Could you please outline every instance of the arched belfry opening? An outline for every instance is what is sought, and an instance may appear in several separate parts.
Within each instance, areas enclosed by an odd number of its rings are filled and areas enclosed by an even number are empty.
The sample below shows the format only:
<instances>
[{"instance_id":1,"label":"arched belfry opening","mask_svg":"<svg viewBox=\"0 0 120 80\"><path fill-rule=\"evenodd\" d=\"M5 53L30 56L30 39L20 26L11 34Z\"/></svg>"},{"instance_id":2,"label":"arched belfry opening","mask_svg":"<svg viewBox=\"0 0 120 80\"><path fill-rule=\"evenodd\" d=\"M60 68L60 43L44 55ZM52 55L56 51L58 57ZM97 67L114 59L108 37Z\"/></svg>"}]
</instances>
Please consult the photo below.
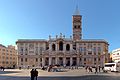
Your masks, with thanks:
<instances>
[{"instance_id":1,"label":"arched belfry opening","mask_svg":"<svg viewBox=\"0 0 120 80\"><path fill-rule=\"evenodd\" d=\"M70 49L70 45L68 43L66 46L66 50L69 51Z\"/></svg>"},{"instance_id":2,"label":"arched belfry opening","mask_svg":"<svg viewBox=\"0 0 120 80\"><path fill-rule=\"evenodd\" d=\"M63 42L61 40L59 43L59 50L62 51L63 49Z\"/></svg>"},{"instance_id":3,"label":"arched belfry opening","mask_svg":"<svg viewBox=\"0 0 120 80\"><path fill-rule=\"evenodd\" d=\"M52 51L55 51L55 46L56 48L55 44L52 44Z\"/></svg>"}]
</instances>

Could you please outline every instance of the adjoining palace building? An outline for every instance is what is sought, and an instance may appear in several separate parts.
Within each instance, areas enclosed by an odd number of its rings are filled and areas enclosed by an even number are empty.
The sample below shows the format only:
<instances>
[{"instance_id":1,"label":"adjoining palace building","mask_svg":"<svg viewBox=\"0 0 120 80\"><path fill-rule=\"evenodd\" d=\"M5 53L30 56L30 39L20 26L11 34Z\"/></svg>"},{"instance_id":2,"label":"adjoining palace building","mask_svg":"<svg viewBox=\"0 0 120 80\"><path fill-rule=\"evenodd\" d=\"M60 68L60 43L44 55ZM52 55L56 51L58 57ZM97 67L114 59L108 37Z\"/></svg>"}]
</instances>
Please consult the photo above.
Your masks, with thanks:
<instances>
[{"instance_id":1,"label":"adjoining palace building","mask_svg":"<svg viewBox=\"0 0 120 80\"><path fill-rule=\"evenodd\" d=\"M120 48L116 49L111 52L111 58L113 62L120 62Z\"/></svg>"},{"instance_id":2,"label":"adjoining palace building","mask_svg":"<svg viewBox=\"0 0 120 80\"><path fill-rule=\"evenodd\" d=\"M17 66L17 57L18 59L17 50L15 48L15 46L9 45L7 46L9 47L3 46L5 45L0 44L0 67L3 66L1 67L10 68L16 68Z\"/></svg>"},{"instance_id":3,"label":"adjoining palace building","mask_svg":"<svg viewBox=\"0 0 120 80\"><path fill-rule=\"evenodd\" d=\"M71 37L70 38L66 38L64 34L63 36L61 32L59 36L57 34L55 38L52 38L50 35L48 40L38 39L19 39L16 42L18 49L18 66L21 67L38 67L52 65L58 64L62 66L93 66L98 65L103 66L106 61L107 63L109 59L108 48L109 45L108 42L102 39L82 39L82 21L82 17L79 13L79 11L80 10L76 9L75 13L72 17L72 27L73 33Z\"/></svg>"}]
</instances>

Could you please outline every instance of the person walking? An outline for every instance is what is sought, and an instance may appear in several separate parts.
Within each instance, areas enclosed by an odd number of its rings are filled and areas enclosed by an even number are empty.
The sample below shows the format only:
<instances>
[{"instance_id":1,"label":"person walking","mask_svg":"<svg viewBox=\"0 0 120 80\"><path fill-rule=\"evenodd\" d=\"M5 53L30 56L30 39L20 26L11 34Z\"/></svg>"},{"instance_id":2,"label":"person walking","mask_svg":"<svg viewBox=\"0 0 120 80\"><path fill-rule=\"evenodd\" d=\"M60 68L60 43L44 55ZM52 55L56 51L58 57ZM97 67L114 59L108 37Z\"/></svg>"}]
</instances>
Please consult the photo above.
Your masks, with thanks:
<instances>
[{"instance_id":1,"label":"person walking","mask_svg":"<svg viewBox=\"0 0 120 80\"><path fill-rule=\"evenodd\" d=\"M35 74L35 79L37 80L38 72L35 68L34 72Z\"/></svg>"},{"instance_id":2,"label":"person walking","mask_svg":"<svg viewBox=\"0 0 120 80\"><path fill-rule=\"evenodd\" d=\"M34 73L34 69L33 69L30 71L31 75L31 80L34 80L35 74Z\"/></svg>"},{"instance_id":3,"label":"person walking","mask_svg":"<svg viewBox=\"0 0 120 80\"><path fill-rule=\"evenodd\" d=\"M88 66L85 66L85 69L87 73Z\"/></svg>"},{"instance_id":4,"label":"person walking","mask_svg":"<svg viewBox=\"0 0 120 80\"><path fill-rule=\"evenodd\" d=\"M101 68L99 64L98 69L99 67L99 71L100 73L100 68Z\"/></svg>"},{"instance_id":5,"label":"person walking","mask_svg":"<svg viewBox=\"0 0 120 80\"><path fill-rule=\"evenodd\" d=\"M98 69L96 65L95 70L95 75L97 73L97 69Z\"/></svg>"},{"instance_id":6,"label":"person walking","mask_svg":"<svg viewBox=\"0 0 120 80\"><path fill-rule=\"evenodd\" d=\"M4 66L3 68L3 72L5 70Z\"/></svg>"}]
</instances>

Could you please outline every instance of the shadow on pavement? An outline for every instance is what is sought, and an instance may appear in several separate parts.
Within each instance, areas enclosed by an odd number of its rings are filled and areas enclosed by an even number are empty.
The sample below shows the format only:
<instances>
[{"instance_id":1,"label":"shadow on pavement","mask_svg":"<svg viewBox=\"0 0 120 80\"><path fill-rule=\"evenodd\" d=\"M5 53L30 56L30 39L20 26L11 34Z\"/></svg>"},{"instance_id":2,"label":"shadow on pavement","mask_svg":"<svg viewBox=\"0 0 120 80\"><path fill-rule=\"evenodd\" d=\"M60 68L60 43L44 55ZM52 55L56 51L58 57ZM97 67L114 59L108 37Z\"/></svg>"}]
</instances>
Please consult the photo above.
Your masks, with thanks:
<instances>
[{"instance_id":1,"label":"shadow on pavement","mask_svg":"<svg viewBox=\"0 0 120 80\"><path fill-rule=\"evenodd\" d=\"M0 74L6 74L17 73L21 73L18 71L0 71Z\"/></svg>"},{"instance_id":2,"label":"shadow on pavement","mask_svg":"<svg viewBox=\"0 0 120 80\"><path fill-rule=\"evenodd\" d=\"M120 80L120 76L111 76L97 75L86 75L84 76L77 76L71 77L73 76L68 76L62 77L64 76L58 77L53 77L47 76L49 77L45 76L47 77L41 77L43 76L40 77L39 75L38 80L69 80L67 79L72 80ZM7 76L0 76L0 80L30 80L30 77L23 77L13 76L15 77Z\"/></svg>"}]
</instances>

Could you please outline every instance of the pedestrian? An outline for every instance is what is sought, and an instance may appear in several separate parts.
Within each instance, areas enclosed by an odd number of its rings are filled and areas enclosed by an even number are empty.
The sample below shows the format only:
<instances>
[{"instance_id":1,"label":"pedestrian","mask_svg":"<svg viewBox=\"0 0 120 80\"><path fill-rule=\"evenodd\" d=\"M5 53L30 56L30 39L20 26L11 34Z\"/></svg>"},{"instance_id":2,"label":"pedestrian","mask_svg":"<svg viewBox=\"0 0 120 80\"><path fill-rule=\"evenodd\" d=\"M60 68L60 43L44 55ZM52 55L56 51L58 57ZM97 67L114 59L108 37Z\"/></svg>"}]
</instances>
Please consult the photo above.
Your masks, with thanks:
<instances>
[{"instance_id":1,"label":"pedestrian","mask_svg":"<svg viewBox=\"0 0 120 80\"><path fill-rule=\"evenodd\" d=\"M97 73L97 69L98 69L96 65L95 69L95 73Z\"/></svg>"},{"instance_id":2,"label":"pedestrian","mask_svg":"<svg viewBox=\"0 0 120 80\"><path fill-rule=\"evenodd\" d=\"M90 67L90 72L92 72L92 67Z\"/></svg>"},{"instance_id":3,"label":"pedestrian","mask_svg":"<svg viewBox=\"0 0 120 80\"><path fill-rule=\"evenodd\" d=\"M88 68L89 72L91 72L90 65Z\"/></svg>"},{"instance_id":4,"label":"pedestrian","mask_svg":"<svg viewBox=\"0 0 120 80\"><path fill-rule=\"evenodd\" d=\"M104 67L103 65L102 70L104 73Z\"/></svg>"},{"instance_id":5,"label":"pedestrian","mask_svg":"<svg viewBox=\"0 0 120 80\"><path fill-rule=\"evenodd\" d=\"M5 67L3 67L3 72L5 69Z\"/></svg>"},{"instance_id":6,"label":"pedestrian","mask_svg":"<svg viewBox=\"0 0 120 80\"><path fill-rule=\"evenodd\" d=\"M101 68L99 64L98 69L99 67L99 71L100 73L100 68Z\"/></svg>"},{"instance_id":7,"label":"pedestrian","mask_svg":"<svg viewBox=\"0 0 120 80\"><path fill-rule=\"evenodd\" d=\"M86 73L87 71L88 66L85 67Z\"/></svg>"},{"instance_id":8,"label":"pedestrian","mask_svg":"<svg viewBox=\"0 0 120 80\"><path fill-rule=\"evenodd\" d=\"M31 80L34 80L35 74L34 69L33 69L30 71L31 75Z\"/></svg>"},{"instance_id":9,"label":"pedestrian","mask_svg":"<svg viewBox=\"0 0 120 80\"><path fill-rule=\"evenodd\" d=\"M36 80L37 80L38 72L36 69L34 71Z\"/></svg>"}]
</instances>

